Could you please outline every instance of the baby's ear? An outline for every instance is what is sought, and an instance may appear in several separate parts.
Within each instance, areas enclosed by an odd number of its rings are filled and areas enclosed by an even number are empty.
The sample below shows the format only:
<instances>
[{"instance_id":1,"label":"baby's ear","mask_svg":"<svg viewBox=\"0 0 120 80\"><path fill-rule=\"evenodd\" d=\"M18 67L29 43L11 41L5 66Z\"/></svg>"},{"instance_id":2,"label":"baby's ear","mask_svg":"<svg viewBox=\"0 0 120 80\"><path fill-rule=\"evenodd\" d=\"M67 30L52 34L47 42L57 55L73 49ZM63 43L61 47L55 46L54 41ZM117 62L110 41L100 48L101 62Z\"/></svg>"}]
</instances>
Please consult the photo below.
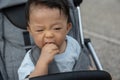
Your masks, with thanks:
<instances>
[{"instance_id":1,"label":"baby's ear","mask_svg":"<svg viewBox=\"0 0 120 80\"><path fill-rule=\"evenodd\" d=\"M31 33L31 30L29 26L27 26L27 31L31 34L29 35L33 35Z\"/></svg>"},{"instance_id":2,"label":"baby's ear","mask_svg":"<svg viewBox=\"0 0 120 80\"><path fill-rule=\"evenodd\" d=\"M67 26L67 33L69 33L69 31L70 31L72 27L72 23L68 23Z\"/></svg>"},{"instance_id":3,"label":"baby's ear","mask_svg":"<svg viewBox=\"0 0 120 80\"><path fill-rule=\"evenodd\" d=\"M31 27L27 26L27 31L30 32L30 28Z\"/></svg>"}]
</instances>

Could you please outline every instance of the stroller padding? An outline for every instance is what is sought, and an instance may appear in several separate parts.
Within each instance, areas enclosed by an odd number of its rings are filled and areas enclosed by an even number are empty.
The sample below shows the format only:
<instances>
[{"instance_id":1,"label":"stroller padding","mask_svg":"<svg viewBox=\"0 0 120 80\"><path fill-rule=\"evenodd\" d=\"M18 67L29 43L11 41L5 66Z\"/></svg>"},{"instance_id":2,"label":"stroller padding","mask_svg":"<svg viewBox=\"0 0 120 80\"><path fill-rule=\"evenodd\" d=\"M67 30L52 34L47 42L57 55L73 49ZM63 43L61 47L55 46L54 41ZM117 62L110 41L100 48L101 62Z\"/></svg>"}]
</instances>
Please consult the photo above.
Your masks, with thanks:
<instances>
[{"instance_id":1,"label":"stroller padding","mask_svg":"<svg viewBox=\"0 0 120 80\"><path fill-rule=\"evenodd\" d=\"M22 29L26 29L26 23L25 10L25 4L22 4L20 5L7 8L6 7L3 11L6 16L11 22L12 23L17 27Z\"/></svg>"},{"instance_id":2,"label":"stroller padding","mask_svg":"<svg viewBox=\"0 0 120 80\"><path fill-rule=\"evenodd\" d=\"M44 76L32 78L29 80L112 80L110 74L104 71L94 70L96 71L82 71L68 72L62 73L52 74Z\"/></svg>"}]
</instances>

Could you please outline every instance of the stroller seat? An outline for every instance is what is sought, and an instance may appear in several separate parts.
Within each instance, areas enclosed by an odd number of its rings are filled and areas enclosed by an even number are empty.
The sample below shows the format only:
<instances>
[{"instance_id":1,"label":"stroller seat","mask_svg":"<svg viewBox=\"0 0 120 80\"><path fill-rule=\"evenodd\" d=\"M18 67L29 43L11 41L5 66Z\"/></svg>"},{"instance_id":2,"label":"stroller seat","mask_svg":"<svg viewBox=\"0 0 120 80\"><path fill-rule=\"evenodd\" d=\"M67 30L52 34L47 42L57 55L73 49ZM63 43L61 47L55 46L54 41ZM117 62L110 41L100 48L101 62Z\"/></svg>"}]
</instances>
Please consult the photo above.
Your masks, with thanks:
<instances>
[{"instance_id":1,"label":"stroller seat","mask_svg":"<svg viewBox=\"0 0 120 80\"><path fill-rule=\"evenodd\" d=\"M0 6L0 53L1 51L0 56L1 56L3 60L3 64L1 65L5 66L0 69L2 72L3 78L5 78L5 74L4 76L2 68L3 69L4 67L4 71L7 75L6 76L8 76L7 80L18 80L18 78L17 71L27 51L33 46L34 46L34 42L32 38L30 36L27 30L26 31L26 26L25 9L26 1L20 0L22 1L16 0L15 0L16 4L11 4L8 6ZM81 61L80 59L81 66L80 64L81 70L85 70L88 69L88 65L92 66L91 56L95 62L96 67L97 65L97 69L101 69L101 64L100 66L99 61L97 58L95 54L93 55L90 53L94 53L93 49L94 48L91 48L90 40L88 39L84 39L83 36L82 27L79 13L79 9L78 7L82 1L83 0L68 0L70 4L70 12L71 20L73 27L69 34L71 36L75 38L79 43L82 47L82 51L80 57ZM10 0L8 0L9 3ZM1 2L0 4L2 4ZM95 55L95 57L93 56ZM84 64L83 62L84 60ZM5 80L7 79L3 79ZM4 3L4 0L3 1ZM12 3L12 0L11 1Z\"/></svg>"}]
</instances>

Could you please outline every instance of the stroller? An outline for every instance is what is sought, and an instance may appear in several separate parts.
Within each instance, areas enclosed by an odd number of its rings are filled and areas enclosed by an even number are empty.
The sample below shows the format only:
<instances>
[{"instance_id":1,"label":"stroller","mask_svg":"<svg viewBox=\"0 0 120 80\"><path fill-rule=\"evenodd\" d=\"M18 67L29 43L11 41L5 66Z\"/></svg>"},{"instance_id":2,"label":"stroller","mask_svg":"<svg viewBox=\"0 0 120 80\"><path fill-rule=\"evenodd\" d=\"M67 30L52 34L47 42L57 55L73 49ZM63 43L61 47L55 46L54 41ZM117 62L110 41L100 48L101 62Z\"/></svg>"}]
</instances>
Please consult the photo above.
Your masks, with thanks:
<instances>
[{"instance_id":1,"label":"stroller","mask_svg":"<svg viewBox=\"0 0 120 80\"><path fill-rule=\"evenodd\" d=\"M30 36L26 29L25 9L25 6L26 0L16 0L13 2L9 0L1 0L0 7L0 60L0 71L4 80L18 80L18 78L17 71L24 57L26 52L30 49L31 49L34 44L34 42L32 38ZM41 77L33 78L31 80L53 80L72 80L81 78L82 79L87 80L85 79L96 80L94 79L101 80L111 80L109 73L103 71L102 67L98 58L91 43L90 39L84 39L83 35L81 19L80 12L80 8L79 6L82 1L83 0L68 0L71 6L70 7L70 12L71 20L73 27L69 34L70 35L73 37L78 41L82 48L82 51L80 56L81 58L80 63L83 63L79 66L81 66L81 71L72 72L68 73L59 74L55 74ZM82 71L88 69L88 65L95 66L95 67L97 71ZM97 78L95 74L99 74ZM90 77L89 75L92 73L92 74ZM81 61L85 61L84 63ZM70 75L74 75L73 77ZM93 61L94 63L94 64L92 63ZM11 4L6 4L9 3ZM86 74L87 72L87 76ZM81 76L82 74L82 78ZM78 77L79 75L79 78ZM94 77L91 77L92 76Z\"/></svg>"}]
</instances>

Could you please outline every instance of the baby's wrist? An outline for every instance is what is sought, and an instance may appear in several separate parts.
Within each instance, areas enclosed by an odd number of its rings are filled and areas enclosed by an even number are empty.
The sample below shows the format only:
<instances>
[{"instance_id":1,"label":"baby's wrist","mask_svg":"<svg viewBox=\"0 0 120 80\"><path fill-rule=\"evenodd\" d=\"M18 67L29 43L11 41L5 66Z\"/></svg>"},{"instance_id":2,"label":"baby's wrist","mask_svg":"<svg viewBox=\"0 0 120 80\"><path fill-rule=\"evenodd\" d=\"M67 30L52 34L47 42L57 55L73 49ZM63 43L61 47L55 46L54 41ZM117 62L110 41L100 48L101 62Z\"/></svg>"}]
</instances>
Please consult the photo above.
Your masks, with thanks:
<instances>
[{"instance_id":1,"label":"baby's wrist","mask_svg":"<svg viewBox=\"0 0 120 80\"><path fill-rule=\"evenodd\" d=\"M48 66L51 62L52 61L45 58L40 57L37 63L41 65L41 64L44 65Z\"/></svg>"},{"instance_id":2,"label":"baby's wrist","mask_svg":"<svg viewBox=\"0 0 120 80\"><path fill-rule=\"evenodd\" d=\"M37 62L36 67L38 66L39 67L45 67L49 65L49 63L43 60L44 61L41 60Z\"/></svg>"},{"instance_id":3,"label":"baby's wrist","mask_svg":"<svg viewBox=\"0 0 120 80\"><path fill-rule=\"evenodd\" d=\"M29 78L35 77L36 76L40 76L48 74L48 65L46 64L42 64L42 62L39 66L39 64L36 64L34 71L30 74Z\"/></svg>"}]
</instances>

